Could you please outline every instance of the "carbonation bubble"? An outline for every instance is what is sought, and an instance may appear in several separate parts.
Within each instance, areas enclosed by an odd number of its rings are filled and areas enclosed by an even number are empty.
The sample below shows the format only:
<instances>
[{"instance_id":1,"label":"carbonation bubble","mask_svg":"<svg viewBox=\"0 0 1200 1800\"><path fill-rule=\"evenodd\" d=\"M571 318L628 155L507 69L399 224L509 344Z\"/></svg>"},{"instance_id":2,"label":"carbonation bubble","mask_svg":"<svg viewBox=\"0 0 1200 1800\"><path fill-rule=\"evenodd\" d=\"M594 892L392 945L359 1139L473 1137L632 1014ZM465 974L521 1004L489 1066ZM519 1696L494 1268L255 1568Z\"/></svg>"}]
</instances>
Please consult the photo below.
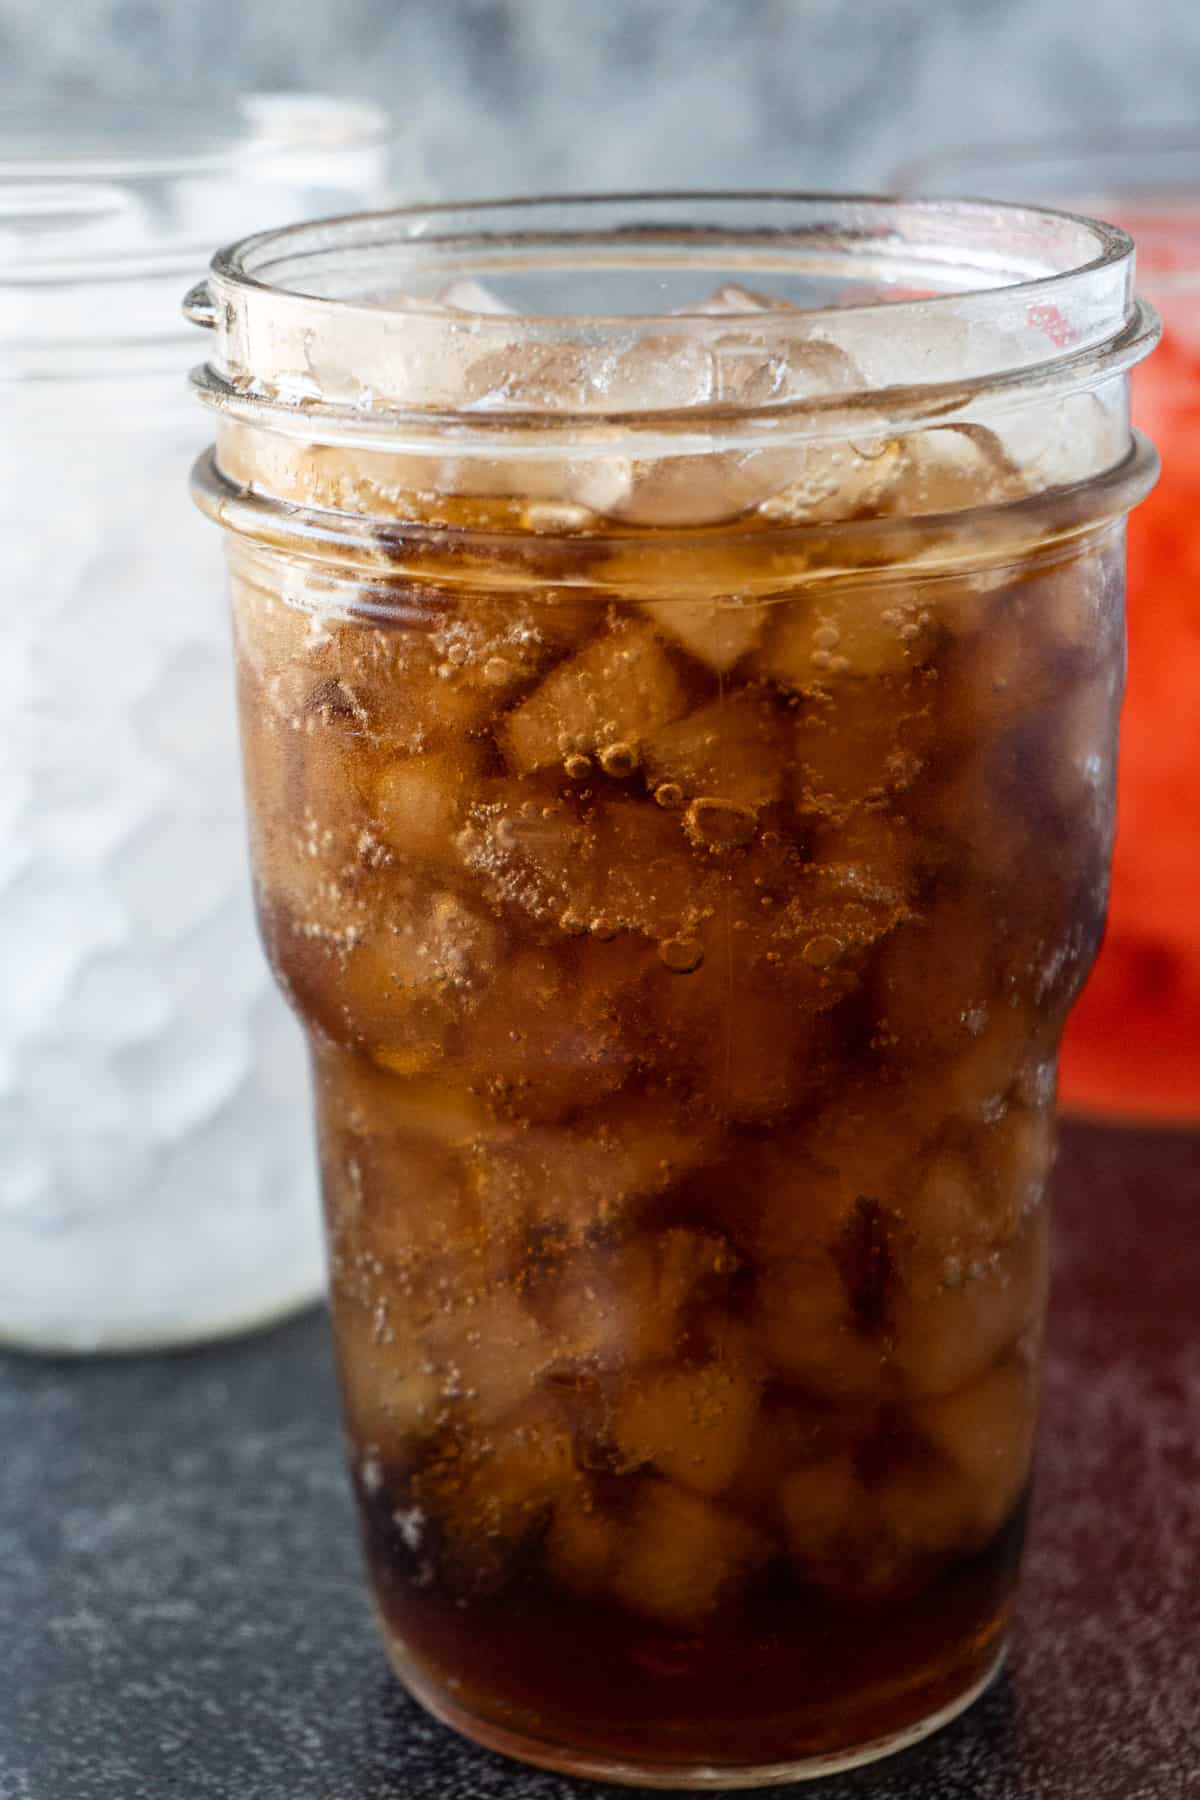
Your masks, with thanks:
<instances>
[{"instance_id":1,"label":"carbonation bubble","mask_svg":"<svg viewBox=\"0 0 1200 1800\"><path fill-rule=\"evenodd\" d=\"M632 773L637 764L638 758L636 748L628 743L618 742L609 745L601 751L599 759L604 772L611 777L624 778Z\"/></svg>"},{"instance_id":2,"label":"carbonation bubble","mask_svg":"<svg viewBox=\"0 0 1200 1800\"><path fill-rule=\"evenodd\" d=\"M819 969L826 968L838 960L842 954L844 946L839 939L831 934L823 933L815 936L806 942L801 952L804 962L811 967Z\"/></svg>"},{"instance_id":3,"label":"carbonation bubble","mask_svg":"<svg viewBox=\"0 0 1200 1800\"><path fill-rule=\"evenodd\" d=\"M699 940L687 936L664 940L659 946L658 953L661 960L667 968L676 973L689 973L698 968L703 961L704 952Z\"/></svg>"},{"instance_id":4,"label":"carbonation bubble","mask_svg":"<svg viewBox=\"0 0 1200 1800\"><path fill-rule=\"evenodd\" d=\"M693 801L688 809L685 822L688 833L695 841L712 848L722 849L739 846L750 840L757 828L757 818L753 809L730 801L711 797L700 797Z\"/></svg>"}]
</instances>

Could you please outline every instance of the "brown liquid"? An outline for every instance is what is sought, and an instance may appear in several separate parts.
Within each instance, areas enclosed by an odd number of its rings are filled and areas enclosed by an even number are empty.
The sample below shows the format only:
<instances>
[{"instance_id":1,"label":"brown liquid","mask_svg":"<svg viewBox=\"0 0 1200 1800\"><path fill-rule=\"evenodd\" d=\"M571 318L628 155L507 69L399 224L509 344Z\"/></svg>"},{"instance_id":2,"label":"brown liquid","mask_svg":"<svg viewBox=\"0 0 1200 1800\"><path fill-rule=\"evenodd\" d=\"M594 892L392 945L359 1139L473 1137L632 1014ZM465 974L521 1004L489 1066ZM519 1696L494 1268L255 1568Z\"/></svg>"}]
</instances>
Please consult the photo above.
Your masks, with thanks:
<instances>
[{"instance_id":1,"label":"brown liquid","mask_svg":"<svg viewBox=\"0 0 1200 1800\"><path fill-rule=\"evenodd\" d=\"M715 1761L736 1768L830 1754L894 1733L947 1704L988 1670L1003 1638L1024 1530L1024 1505L983 1550L943 1559L906 1593L850 1598L801 1581L785 1558L769 1564L700 1632L671 1632L605 1600L593 1599L582 1618L579 1601L547 1579L535 1544L502 1592L466 1601L423 1584L420 1562L393 1521L393 1494L362 1498L369 1560L379 1604L403 1669L407 1657L441 1686L454 1678L456 1703L468 1712L539 1743L569 1743L584 1753L619 1760L685 1765Z\"/></svg>"},{"instance_id":2,"label":"brown liquid","mask_svg":"<svg viewBox=\"0 0 1200 1800\"><path fill-rule=\"evenodd\" d=\"M594 1761L755 1766L846 1748L916 1723L970 1688L993 1660L1011 1605L1033 1436L1057 1041L1101 931L1120 664L1120 546L1111 533L1050 560L975 578L798 577L768 600L616 600L577 586L489 592L379 576L369 617L310 617L245 579L236 588L246 761L264 936L313 1040L341 1372L376 1591L404 1668L458 1717Z\"/></svg>"}]
</instances>

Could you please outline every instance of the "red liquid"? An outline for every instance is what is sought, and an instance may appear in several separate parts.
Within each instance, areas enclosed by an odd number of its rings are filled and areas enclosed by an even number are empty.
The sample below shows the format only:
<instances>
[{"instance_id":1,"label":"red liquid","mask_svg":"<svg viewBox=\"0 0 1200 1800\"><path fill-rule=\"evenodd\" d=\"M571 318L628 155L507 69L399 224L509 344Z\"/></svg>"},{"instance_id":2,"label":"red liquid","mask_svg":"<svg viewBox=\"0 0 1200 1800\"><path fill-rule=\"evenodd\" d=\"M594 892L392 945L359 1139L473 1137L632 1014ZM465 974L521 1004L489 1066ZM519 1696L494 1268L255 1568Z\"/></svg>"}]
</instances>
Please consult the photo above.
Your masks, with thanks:
<instances>
[{"instance_id":1,"label":"red liquid","mask_svg":"<svg viewBox=\"0 0 1200 1800\"><path fill-rule=\"evenodd\" d=\"M1200 435L1200 283L1185 285L1186 271L1200 269L1200 221L1165 217L1123 220L1138 242L1141 285L1164 319L1162 345L1133 375L1133 418L1161 453L1162 473L1158 486L1130 518L1128 530L1128 681L1122 718L1117 828L1105 947L1065 1032L1060 1069L1062 1103L1081 1110L1182 1121L1200 1116Z\"/></svg>"}]
</instances>

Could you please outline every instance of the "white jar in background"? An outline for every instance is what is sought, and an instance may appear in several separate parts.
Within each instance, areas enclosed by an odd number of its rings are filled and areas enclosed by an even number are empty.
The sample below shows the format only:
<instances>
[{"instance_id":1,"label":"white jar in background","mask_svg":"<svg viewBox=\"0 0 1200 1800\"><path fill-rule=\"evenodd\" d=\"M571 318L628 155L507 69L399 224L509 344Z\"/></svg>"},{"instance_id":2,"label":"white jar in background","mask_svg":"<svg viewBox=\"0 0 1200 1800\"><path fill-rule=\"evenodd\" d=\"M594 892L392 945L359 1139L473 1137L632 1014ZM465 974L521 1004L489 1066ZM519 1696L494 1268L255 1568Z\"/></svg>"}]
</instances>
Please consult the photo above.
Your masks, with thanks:
<instances>
[{"instance_id":1,"label":"white jar in background","mask_svg":"<svg viewBox=\"0 0 1200 1800\"><path fill-rule=\"evenodd\" d=\"M186 387L194 350L178 299L220 238L320 212L350 212L391 197L397 145L386 117L373 107L313 95L249 97L226 117L65 115L24 130L0 125L0 1050L0 1341L42 1350L119 1350L188 1343L263 1323L315 1298L324 1285L311 1121L301 1034L273 988L256 936L245 849L231 661L216 544L188 498L189 467L210 434Z\"/></svg>"}]
</instances>

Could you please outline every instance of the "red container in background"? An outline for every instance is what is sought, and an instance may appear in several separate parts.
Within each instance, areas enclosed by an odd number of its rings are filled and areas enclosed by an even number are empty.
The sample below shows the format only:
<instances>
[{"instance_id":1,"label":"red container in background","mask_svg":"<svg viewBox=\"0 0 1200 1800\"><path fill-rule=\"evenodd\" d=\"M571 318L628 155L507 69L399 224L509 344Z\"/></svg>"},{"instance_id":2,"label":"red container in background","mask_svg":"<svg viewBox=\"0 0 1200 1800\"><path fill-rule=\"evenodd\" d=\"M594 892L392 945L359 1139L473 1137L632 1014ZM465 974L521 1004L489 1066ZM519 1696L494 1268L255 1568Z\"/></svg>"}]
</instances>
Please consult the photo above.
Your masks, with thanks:
<instances>
[{"instance_id":1,"label":"red container in background","mask_svg":"<svg viewBox=\"0 0 1200 1800\"><path fill-rule=\"evenodd\" d=\"M1122 723L1118 783L1118 821L1106 942L1065 1033L1060 1070L1062 1102L1081 1110L1185 1121L1200 1117L1200 435L1200 182L1193 201L1154 205L1151 196L1106 207L1138 243L1139 287L1160 313L1164 330L1157 356L1138 368L1133 377L1133 421L1154 440L1162 459L1160 483L1128 523L1128 680ZM1192 153L1200 175L1200 142Z\"/></svg>"},{"instance_id":2,"label":"red container in background","mask_svg":"<svg viewBox=\"0 0 1200 1800\"><path fill-rule=\"evenodd\" d=\"M897 185L910 192L982 195L1056 205L1121 224L1138 243L1138 289L1158 310L1164 327L1160 348L1132 377L1133 421L1158 447L1163 469L1157 487L1129 519L1127 600L1129 663L1118 775L1118 818L1106 939L1088 984L1068 1023L1060 1060L1060 1101L1066 1109L1114 1118L1180 1124L1200 1119L1200 437L1200 135L1136 134L1116 140L1027 147L995 146L905 170Z\"/></svg>"}]
</instances>

